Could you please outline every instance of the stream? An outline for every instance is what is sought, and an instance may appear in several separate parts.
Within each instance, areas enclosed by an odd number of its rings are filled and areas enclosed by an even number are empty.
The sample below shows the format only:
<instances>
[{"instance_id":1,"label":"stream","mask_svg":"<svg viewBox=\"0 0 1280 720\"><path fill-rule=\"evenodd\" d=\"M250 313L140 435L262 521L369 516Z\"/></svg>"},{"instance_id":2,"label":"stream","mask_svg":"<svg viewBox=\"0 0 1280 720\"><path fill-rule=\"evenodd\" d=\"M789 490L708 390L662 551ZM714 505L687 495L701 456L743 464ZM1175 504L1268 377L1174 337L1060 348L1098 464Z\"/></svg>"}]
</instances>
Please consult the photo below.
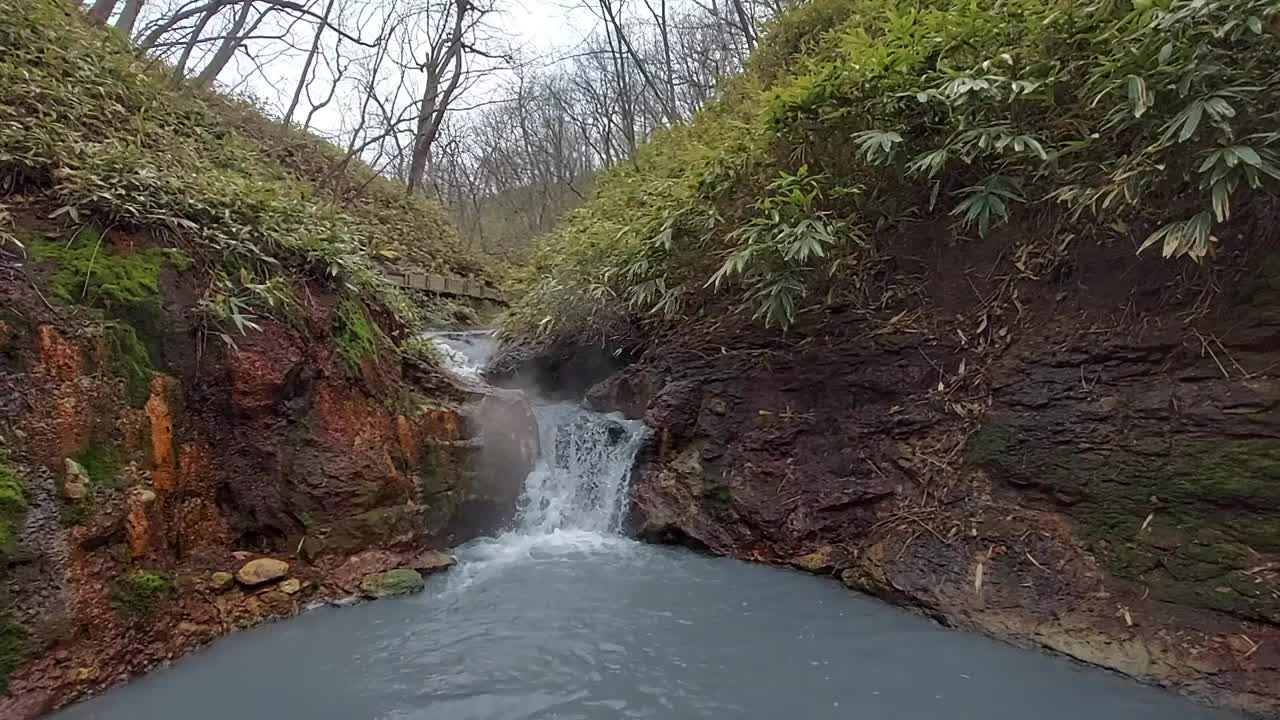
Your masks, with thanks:
<instances>
[{"instance_id":1,"label":"stream","mask_svg":"<svg viewBox=\"0 0 1280 720\"><path fill-rule=\"evenodd\" d=\"M1117 675L937 625L921 617L855 594L827 578L633 542L620 534L630 466L646 431L640 423L559 403L536 408L545 456L527 480L514 529L458 548L458 567L429 579L425 593L343 608L321 607L297 618L239 633L189 657L57 714L58 720L249 720L467 720L659 718L929 720L940 717L980 720L1183 720L1238 717L1197 705ZM474 379L492 346L487 335L444 334L437 337L457 373Z\"/></svg>"}]
</instances>

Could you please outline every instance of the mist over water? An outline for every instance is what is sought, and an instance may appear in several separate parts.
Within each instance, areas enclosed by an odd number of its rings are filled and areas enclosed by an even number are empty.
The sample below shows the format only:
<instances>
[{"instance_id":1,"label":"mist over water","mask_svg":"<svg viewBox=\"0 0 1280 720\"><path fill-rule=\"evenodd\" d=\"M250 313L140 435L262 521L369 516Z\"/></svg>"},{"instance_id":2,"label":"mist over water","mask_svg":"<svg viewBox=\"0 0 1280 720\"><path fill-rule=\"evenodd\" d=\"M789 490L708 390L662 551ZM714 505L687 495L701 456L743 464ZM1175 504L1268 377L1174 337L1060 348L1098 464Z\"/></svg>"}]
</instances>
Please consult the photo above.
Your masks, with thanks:
<instances>
[{"instance_id":1,"label":"mist over water","mask_svg":"<svg viewBox=\"0 0 1280 720\"><path fill-rule=\"evenodd\" d=\"M830 579L640 544L620 536L631 466L646 431L640 423L559 403L536 408L544 456L526 481L516 522L510 532L458 548L459 566L430 580L425 593L342 609L323 608L286 622L246 631L180 662L59 714L59 720L236 720L296 718L310 720L610 720L622 718L761 720L936 720L1225 720L1235 715L1203 708L1122 677L941 627L916 616L851 593ZM479 371L485 350L470 356L450 334L441 336L460 376ZM465 338L473 349L483 339Z\"/></svg>"}]
</instances>

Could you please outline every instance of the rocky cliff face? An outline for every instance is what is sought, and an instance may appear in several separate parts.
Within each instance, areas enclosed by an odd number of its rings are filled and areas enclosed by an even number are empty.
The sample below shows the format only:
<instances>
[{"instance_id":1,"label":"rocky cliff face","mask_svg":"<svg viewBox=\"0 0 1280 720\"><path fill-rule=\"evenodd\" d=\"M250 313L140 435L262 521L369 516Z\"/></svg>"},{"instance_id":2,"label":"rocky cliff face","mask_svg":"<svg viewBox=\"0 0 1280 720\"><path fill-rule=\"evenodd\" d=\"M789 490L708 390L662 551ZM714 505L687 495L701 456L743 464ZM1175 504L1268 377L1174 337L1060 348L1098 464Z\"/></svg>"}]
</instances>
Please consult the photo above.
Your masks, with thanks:
<instances>
[{"instance_id":1,"label":"rocky cliff face","mask_svg":"<svg viewBox=\"0 0 1280 720\"><path fill-rule=\"evenodd\" d=\"M648 354L587 392L590 403L642 418L657 431L634 475L632 524L640 537L832 575L852 587L922 611L945 623L1047 648L1219 703L1274 715L1280 699L1280 271L1272 239L1204 270L1134 258L1128 248L1060 248L1054 257L1020 257L1016 238L959 242L934 227L874 272L876 287L835 289L828 305L784 336L708 314L651 341ZM1254 226L1245 237L1273 238L1272 230Z\"/></svg>"},{"instance_id":2,"label":"rocky cliff face","mask_svg":"<svg viewBox=\"0 0 1280 720\"><path fill-rule=\"evenodd\" d=\"M343 353L339 300L321 287L299 288L307 300L292 325L258 320L262 327L228 343L193 320L191 294L179 272L164 271L149 322L107 320L83 307L52 302L39 291L41 268L13 262L0 267L0 444L3 469L19 486L17 501L3 507L6 534L0 566L0 674L9 684L0 712L5 719L34 716L143 670L234 629L297 612L307 603L356 591L363 576L405 565L425 546L447 546L494 529L511 518L523 479L537 454L537 432L529 405L521 393L463 388L432 369L380 348L356 358ZM287 568L264 579L237 573L252 559L287 561Z\"/></svg>"}]
</instances>

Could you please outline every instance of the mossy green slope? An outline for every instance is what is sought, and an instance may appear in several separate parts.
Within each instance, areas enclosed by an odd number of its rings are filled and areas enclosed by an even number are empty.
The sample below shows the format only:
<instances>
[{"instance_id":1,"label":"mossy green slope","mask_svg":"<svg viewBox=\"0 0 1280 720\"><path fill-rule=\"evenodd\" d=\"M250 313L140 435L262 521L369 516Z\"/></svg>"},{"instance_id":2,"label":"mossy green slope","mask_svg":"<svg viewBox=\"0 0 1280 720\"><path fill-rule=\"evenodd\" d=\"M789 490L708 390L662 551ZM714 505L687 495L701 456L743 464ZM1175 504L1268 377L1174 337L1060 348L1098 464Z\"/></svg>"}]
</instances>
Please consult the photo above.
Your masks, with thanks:
<instances>
[{"instance_id":1,"label":"mossy green slope","mask_svg":"<svg viewBox=\"0 0 1280 720\"><path fill-rule=\"evenodd\" d=\"M277 312L288 297L288 281L304 275L336 279L398 307L396 295L381 279L375 262L385 260L436 271L473 275L480 265L463 252L439 208L423 198L411 197L355 160L337 172L343 188L362 187L362 193L334 195L332 176L343 152L320 139L295 131L285 133L241 103L177 85L164 66L141 57L118 33L91 26L74 4L66 0L0 0L0 173L24 189L23 205L61 221L95 222L103 234L143 231L158 248L178 248L211 278L199 307L223 320L250 306L259 312ZM80 241L49 258L66 261L53 280L57 294L77 301L114 299L87 295L110 287L127 296L153 289L155 258L145 253L96 266L93 274L125 272L84 289L84 273L98 243ZM24 208L12 207L5 210L16 219Z\"/></svg>"}]
</instances>

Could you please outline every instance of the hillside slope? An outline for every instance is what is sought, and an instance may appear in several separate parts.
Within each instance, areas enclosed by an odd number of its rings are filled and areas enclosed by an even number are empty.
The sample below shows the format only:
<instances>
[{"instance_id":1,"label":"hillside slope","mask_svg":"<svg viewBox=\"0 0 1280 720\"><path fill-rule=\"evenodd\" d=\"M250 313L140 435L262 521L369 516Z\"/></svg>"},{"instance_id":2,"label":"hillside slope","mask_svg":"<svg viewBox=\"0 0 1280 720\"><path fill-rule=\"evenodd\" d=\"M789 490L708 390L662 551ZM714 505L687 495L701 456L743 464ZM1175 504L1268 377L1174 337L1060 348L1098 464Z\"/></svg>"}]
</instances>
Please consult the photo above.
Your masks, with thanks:
<instances>
[{"instance_id":1,"label":"hillside slope","mask_svg":"<svg viewBox=\"0 0 1280 720\"><path fill-rule=\"evenodd\" d=\"M691 124L665 133L599 182L593 199L542 243L508 324L513 350L495 366L643 419L656 431L633 478L633 528L642 537L817 572L954 625L1057 651L1215 702L1275 716L1280 705L1280 252L1276 121L1280 116L1280 17L1274 3L1162 0L1141 2L810 0L783 14L763 39L745 74Z\"/></svg>"},{"instance_id":2,"label":"hillside slope","mask_svg":"<svg viewBox=\"0 0 1280 720\"><path fill-rule=\"evenodd\" d=\"M340 150L299 132L281 134L270 121L237 102L176 86L161 65L145 61L111 31L93 27L65 0L0 0L0 717L32 718L239 628L295 613L310 602L351 594L367 573L439 564L415 558L425 545L448 546L507 520L536 451L536 429L523 396L461 388L439 371L430 350L414 339L423 307L381 280L380 262L476 277L481 264L461 251L439 209L352 162L342 169Z\"/></svg>"}]
</instances>

